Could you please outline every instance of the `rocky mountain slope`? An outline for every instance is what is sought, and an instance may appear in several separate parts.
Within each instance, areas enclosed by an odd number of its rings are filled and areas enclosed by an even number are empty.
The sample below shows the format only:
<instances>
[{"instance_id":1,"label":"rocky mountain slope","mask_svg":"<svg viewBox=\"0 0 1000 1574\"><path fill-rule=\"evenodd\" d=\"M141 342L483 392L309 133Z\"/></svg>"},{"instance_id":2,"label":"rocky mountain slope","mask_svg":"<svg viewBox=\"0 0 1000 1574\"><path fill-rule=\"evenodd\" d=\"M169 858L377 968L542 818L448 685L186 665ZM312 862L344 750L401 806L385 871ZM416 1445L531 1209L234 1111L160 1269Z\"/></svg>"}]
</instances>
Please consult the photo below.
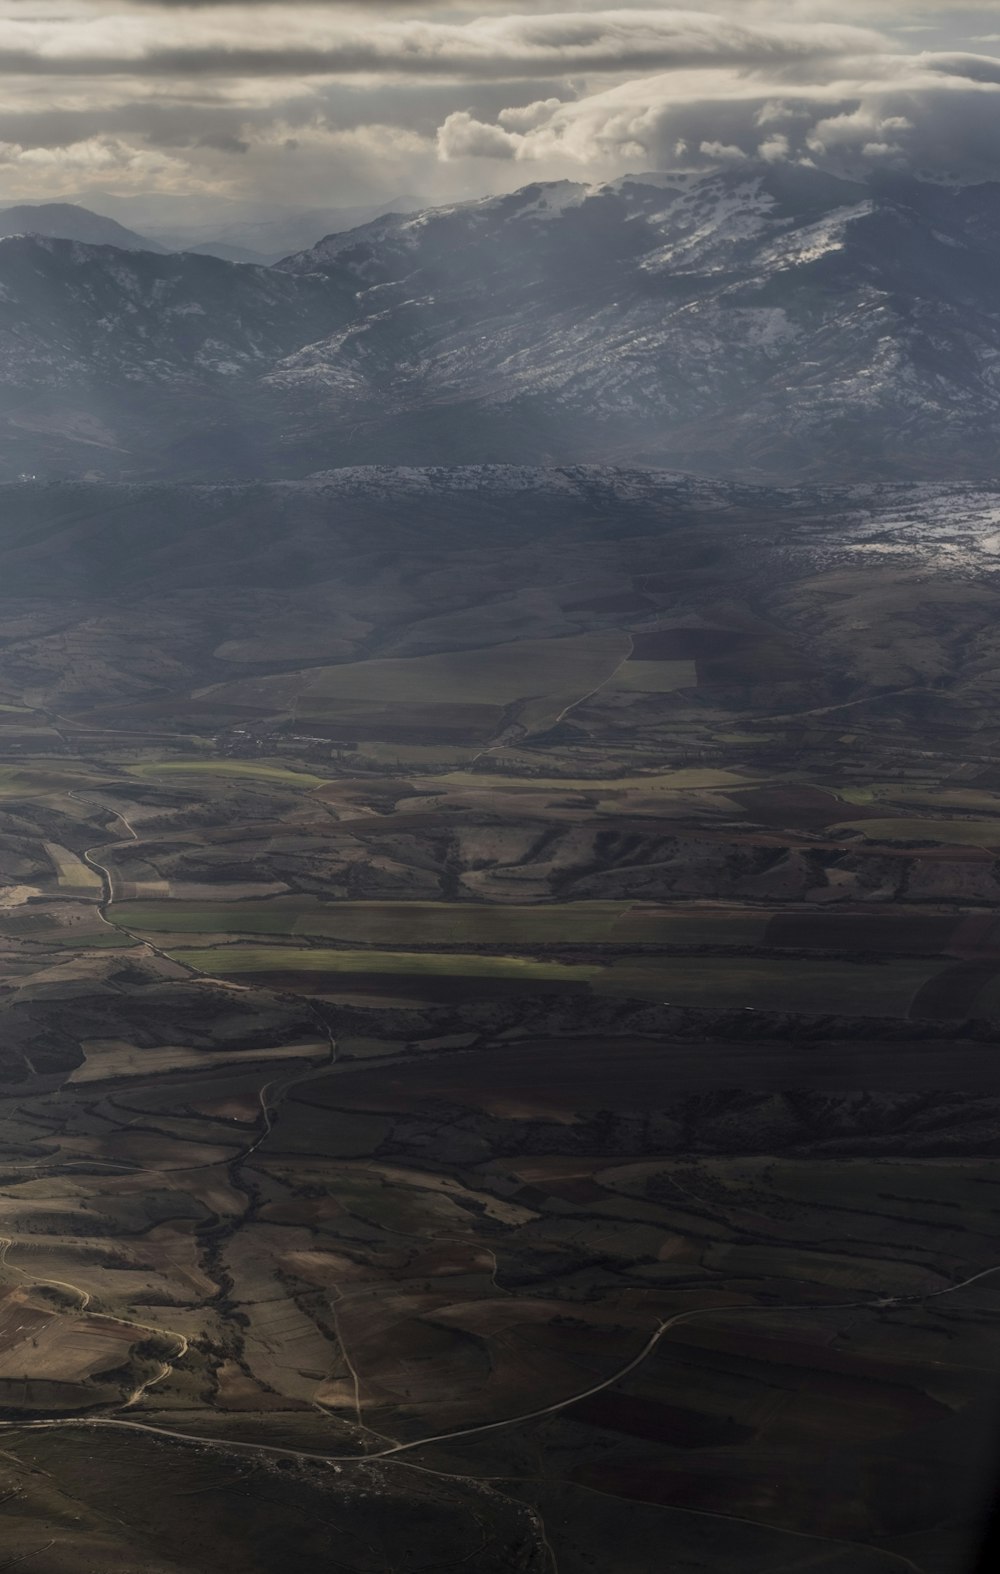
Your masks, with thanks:
<instances>
[{"instance_id":1,"label":"rocky mountain slope","mask_svg":"<svg viewBox=\"0 0 1000 1574\"><path fill-rule=\"evenodd\" d=\"M985 185L959 191L898 179L872 189L803 169L730 170L699 178L646 177L596 189L563 183L404 219L385 219L349 236L337 236L280 266L299 275L348 270L367 288L370 311L348 336L294 358L275 374L286 382L330 380L331 398L391 397L401 427L444 405L462 423L457 441L481 442L484 423L506 449L533 440L560 458L593 450L731 473L843 475L847 460L852 471L891 475L990 472L994 467L1000 337L1000 186Z\"/></svg>"},{"instance_id":2,"label":"rocky mountain slope","mask_svg":"<svg viewBox=\"0 0 1000 1574\"><path fill-rule=\"evenodd\" d=\"M351 296L333 280L291 278L271 269L239 266L201 255L162 256L34 236L19 236L0 241L0 460L4 473L78 474L254 472L258 443L280 441L280 433L266 432L269 411L253 405L253 384L294 349L347 319Z\"/></svg>"},{"instance_id":3,"label":"rocky mountain slope","mask_svg":"<svg viewBox=\"0 0 1000 1574\"><path fill-rule=\"evenodd\" d=\"M190 255L171 259L24 237L0 243L0 344L4 349L0 414L0 474L227 477L247 473L293 476L348 463L579 462L651 463L758 479L983 478L995 473L1000 389L1000 185L954 189L897 177L865 187L804 168L742 166L699 177L641 176L597 188L564 182L411 216L388 215L263 270Z\"/></svg>"}]
</instances>

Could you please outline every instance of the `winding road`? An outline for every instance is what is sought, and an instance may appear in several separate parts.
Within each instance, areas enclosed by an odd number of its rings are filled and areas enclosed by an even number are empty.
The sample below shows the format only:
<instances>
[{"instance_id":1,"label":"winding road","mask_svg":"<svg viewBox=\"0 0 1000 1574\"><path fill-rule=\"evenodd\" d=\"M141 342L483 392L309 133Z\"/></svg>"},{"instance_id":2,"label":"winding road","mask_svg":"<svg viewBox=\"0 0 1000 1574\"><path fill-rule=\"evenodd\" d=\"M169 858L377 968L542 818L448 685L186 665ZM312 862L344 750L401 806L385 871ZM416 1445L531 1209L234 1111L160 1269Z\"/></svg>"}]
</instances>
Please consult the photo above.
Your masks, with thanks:
<instances>
[{"instance_id":1,"label":"winding road","mask_svg":"<svg viewBox=\"0 0 1000 1574\"><path fill-rule=\"evenodd\" d=\"M918 1295L867 1298L851 1302L791 1303L731 1305L713 1305L681 1312L659 1323L638 1353L606 1378L555 1402L493 1422L436 1434L363 1454L340 1454L215 1438L136 1421L126 1421L111 1416L57 1418L32 1421L0 1421L0 1430L22 1431L72 1427L124 1428L203 1447L241 1454L320 1461L330 1465L363 1465L396 1459L401 1455L453 1441L464 1441L526 1424L562 1412L613 1387L639 1368L673 1328L704 1318L760 1316L863 1309L884 1310L889 1305L920 1303L956 1293L1000 1271L1000 1262L953 1285Z\"/></svg>"}]
</instances>

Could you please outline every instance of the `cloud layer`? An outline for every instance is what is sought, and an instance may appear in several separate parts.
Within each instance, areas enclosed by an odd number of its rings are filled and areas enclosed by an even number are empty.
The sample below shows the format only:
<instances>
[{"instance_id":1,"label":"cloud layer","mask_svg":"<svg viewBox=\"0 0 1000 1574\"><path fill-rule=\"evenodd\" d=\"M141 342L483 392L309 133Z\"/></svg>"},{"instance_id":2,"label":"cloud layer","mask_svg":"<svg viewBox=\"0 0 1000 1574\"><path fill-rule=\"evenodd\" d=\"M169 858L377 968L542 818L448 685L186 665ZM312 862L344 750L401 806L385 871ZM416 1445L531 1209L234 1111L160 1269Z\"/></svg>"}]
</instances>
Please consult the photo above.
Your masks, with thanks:
<instances>
[{"instance_id":1,"label":"cloud layer","mask_svg":"<svg viewBox=\"0 0 1000 1574\"><path fill-rule=\"evenodd\" d=\"M634 167L686 167L751 158L807 161L853 172L887 164L966 179L1000 176L1000 59L995 6L886 0L717 0L712 10L662 6L649 0L617 8L584 0L547 0L519 9L500 0L285 0L282 4L221 0L0 0L0 199L42 200L99 186L121 194L141 190L314 203L353 202L415 187L432 199L473 194L540 177L604 178Z\"/></svg>"}]
</instances>

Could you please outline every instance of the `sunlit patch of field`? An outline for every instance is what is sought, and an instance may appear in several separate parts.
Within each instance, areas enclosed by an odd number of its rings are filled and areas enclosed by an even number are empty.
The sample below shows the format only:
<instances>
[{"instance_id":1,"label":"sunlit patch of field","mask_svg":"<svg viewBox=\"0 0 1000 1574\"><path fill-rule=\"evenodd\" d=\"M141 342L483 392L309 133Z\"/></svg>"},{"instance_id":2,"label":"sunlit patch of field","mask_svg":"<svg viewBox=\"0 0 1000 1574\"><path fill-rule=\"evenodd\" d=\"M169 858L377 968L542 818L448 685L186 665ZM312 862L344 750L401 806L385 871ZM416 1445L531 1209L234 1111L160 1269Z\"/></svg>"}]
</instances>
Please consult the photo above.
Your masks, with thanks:
<instances>
[{"instance_id":1,"label":"sunlit patch of field","mask_svg":"<svg viewBox=\"0 0 1000 1574\"><path fill-rule=\"evenodd\" d=\"M272 783L309 790L327 784L328 779L278 763L262 761L222 758L200 759L196 758L182 759L170 758L129 764L124 767L131 775L154 781L160 778L205 776Z\"/></svg>"},{"instance_id":2,"label":"sunlit patch of field","mask_svg":"<svg viewBox=\"0 0 1000 1574\"><path fill-rule=\"evenodd\" d=\"M329 1047L320 1043L289 1043L273 1046L241 1049L223 1045L206 1050L188 1046L139 1046L115 1039L86 1039L81 1042L86 1060L70 1074L69 1083L79 1084L155 1076L190 1070L207 1070L228 1065L241 1066L251 1062L269 1063L296 1060L322 1059Z\"/></svg>"},{"instance_id":3,"label":"sunlit patch of field","mask_svg":"<svg viewBox=\"0 0 1000 1574\"><path fill-rule=\"evenodd\" d=\"M435 779L444 787L480 788L484 789L588 791L611 792L673 793L747 786L754 779L730 769L693 767L645 774L625 774L621 776L569 777L500 775L488 772L451 772Z\"/></svg>"},{"instance_id":4,"label":"sunlit patch of field","mask_svg":"<svg viewBox=\"0 0 1000 1574\"><path fill-rule=\"evenodd\" d=\"M51 842L45 842L43 848L55 867L59 885L63 890L88 894L99 892L103 888L100 874L77 855L61 845Z\"/></svg>"},{"instance_id":5,"label":"sunlit patch of field","mask_svg":"<svg viewBox=\"0 0 1000 1574\"><path fill-rule=\"evenodd\" d=\"M528 906L413 902L344 902L325 904L309 898L276 899L263 902L127 902L116 904L112 916L132 931L158 933L252 934L267 933L308 936L381 946L431 945L634 944L692 945L715 944L734 946L761 941L771 914L691 906L673 910L629 903L600 901Z\"/></svg>"},{"instance_id":6,"label":"sunlit patch of field","mask_svg":"<svg viewBox=\"0 0 1000 1574\"><path fill-rule=\"evenodd\" d=\"M108 1321L98 1316L72 1318L56 1316L31 1329L29 1336L0 1349L0 1380L23 1380L27 1382L43 1382L82 1383L99 1372L120 1365L141 1335L120 1323Z\"/></svg>"},{"instance_id":7,"label":"sunlit patch of field","mask_svg":"<svg viewBox=\"0 0 1000 1574\"><path fill-rule=\"evenodd\" d=\"M428 953L393 951L357 951L285 946L228 945L210 949L177 949L173 953L177 960L201 971L231 976L288 972L347 975L389 974L401 977L442 976L489 979L494 978L586 984L594 971L592 967L539 960L520 956L470 955L458 953Z\"/></svg>"},{"instance_id":8,"label":"sunlit patch of field","mask_svg":"<svg viewBox=\"0 0 1000 1574\"><path fill-rule=\"evenodd\" d=\"M974 815L994 813L1000 815L1000 793L972 786L939 785L933 782L915 782L901 781L896 783L880 782L842 789L839 795L849 802L876 806L891 814L892 806L931 811L952 811Z\"/></svg>"},{"instance_id":9,"label":"sunlit patch of field","mask_svg":"<svg viewBox=\"0 0 1000 1574\"><path fill-rule=\"evenodd\" d=\"M33 1222L39 1238L22 1238L8 1255L6 1267L14 1284L59 1290L58 1305L75 1314L82 1294L92 1298L95 1307L122 1316L133 1303L146 1300L162 1304L202 1298L190 1288L183 1294L168 1272L162 1272L145 1257L140 1243L134 1247L126 1243L110 1248L107 1240L114 1230L92 1205L82 1204L75 1220L67 1213L65 1223L75 1222L79 1234L61 1236L54 1231L52 1218L39 1208ZM16 1221L21 1228L30 1229L33 1221L27 1211ZM136 1222L143 1226L148 1222L144 1209L135 1209ZM88 1218L93 1234L83 1234ZM103 1222L107 1233L98 1233Z\"/></svg>"},{"instance_id":10,"label":"sunlit patch of field","mask_svg":"<svg viewBox=\"0 0 1000 1574\"><path fill-rule=\"evenodd\" d=\"M477 980L483 985L503 982L509 986L560 985L698 1009L737 1010L744 1008L818 1014L905 1016L919 990L942 971L942 961L925 958L865 962L799 958L786 960L723 956L624 958L585 962L564 962L521 955L478 954L449 951L358 950L234 943L203 948L172 947L171 954L180 963L211 975L238 978L244 976L338 979L340 988L370 989L376 980L403 990L407 979L433 981L439 986Z\"/></svg>"}]
</instances>

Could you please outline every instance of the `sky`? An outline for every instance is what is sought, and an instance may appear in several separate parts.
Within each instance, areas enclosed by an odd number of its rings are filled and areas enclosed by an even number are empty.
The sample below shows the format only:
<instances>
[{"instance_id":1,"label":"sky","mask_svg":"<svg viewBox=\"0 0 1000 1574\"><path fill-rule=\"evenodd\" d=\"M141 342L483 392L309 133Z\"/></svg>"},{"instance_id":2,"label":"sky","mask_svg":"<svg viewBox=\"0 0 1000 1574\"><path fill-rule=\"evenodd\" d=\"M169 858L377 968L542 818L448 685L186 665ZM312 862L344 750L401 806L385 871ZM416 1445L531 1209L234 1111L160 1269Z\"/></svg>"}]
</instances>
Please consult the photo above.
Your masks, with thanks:
<instances>
[{"instance_id":1,"label":"sky","mask_svg":"<svg viewBox=\"0 0 1000 1574\"><path fill-rule=\"evenodd\" d=\"M977 4L884 0L719 0L707 7L670 8L647 0L615 7L599 0L438 0L281 0L0 0L0 200L39 202L102 195L121 204L154 195L175 214L209 214L237 204L279 208L355 205L411 193L429 202L446 202L548 179L605 180L627 171L691 169L756 160L805 162L851 174L886 166L947 179L1000 178L1000 0Z\"/></svg>"}]
</instances>

